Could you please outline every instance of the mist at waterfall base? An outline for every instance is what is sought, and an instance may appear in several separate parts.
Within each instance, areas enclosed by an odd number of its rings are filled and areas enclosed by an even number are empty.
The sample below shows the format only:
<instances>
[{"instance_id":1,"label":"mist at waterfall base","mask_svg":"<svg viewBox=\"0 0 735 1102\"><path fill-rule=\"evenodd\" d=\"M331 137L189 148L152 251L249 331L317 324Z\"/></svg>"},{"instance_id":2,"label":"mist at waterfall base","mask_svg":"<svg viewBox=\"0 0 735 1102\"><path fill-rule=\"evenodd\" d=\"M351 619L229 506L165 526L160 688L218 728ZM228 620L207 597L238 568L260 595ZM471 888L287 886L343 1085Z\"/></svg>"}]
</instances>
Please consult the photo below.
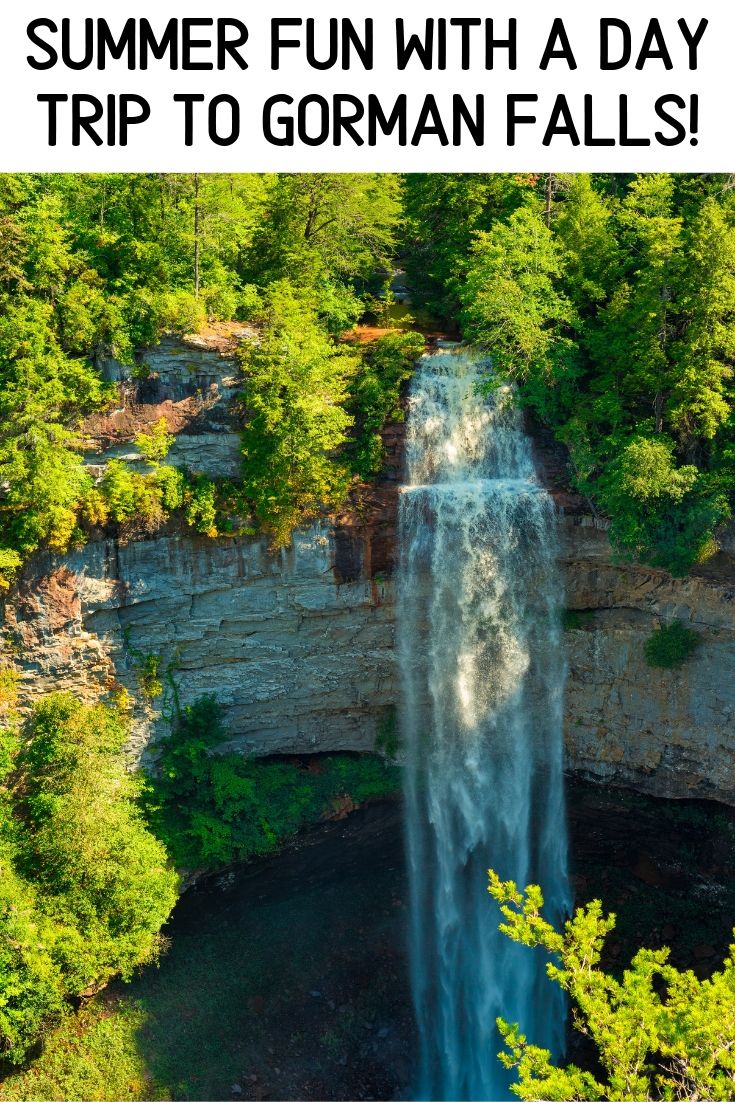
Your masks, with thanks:
<instances>
[{"instance_id":1,"label":"mist at waterfall base","mask_svg":"<svg viewBox=\"0 0 735 1102\"><path fill-rule=\"evenodd\" d=\"M488 366L464 349L424 357L412 381L407 428L407 479L400 496L398 643L402 677L401 727L406 749L407 838L411 915L410 944L413 994L420 1040L417 1098L437 1100L496 1100L510 1097L510 1077L496 1056L503 1046L495 1024L497 1016L518 1024L531 1042L561 1053L566 1010L563 995L546 977L543 954L514 943L499 931L500 910L487 891L487 868L520 884L541 883L550 920L559 921L569 909L562 764L561 708L564 668L560 642L561 587L557 573L556 520L552 501L536 480L531 448L509 387L482 394L477 384L487 378Z\"/></svg>"}]
</instances>

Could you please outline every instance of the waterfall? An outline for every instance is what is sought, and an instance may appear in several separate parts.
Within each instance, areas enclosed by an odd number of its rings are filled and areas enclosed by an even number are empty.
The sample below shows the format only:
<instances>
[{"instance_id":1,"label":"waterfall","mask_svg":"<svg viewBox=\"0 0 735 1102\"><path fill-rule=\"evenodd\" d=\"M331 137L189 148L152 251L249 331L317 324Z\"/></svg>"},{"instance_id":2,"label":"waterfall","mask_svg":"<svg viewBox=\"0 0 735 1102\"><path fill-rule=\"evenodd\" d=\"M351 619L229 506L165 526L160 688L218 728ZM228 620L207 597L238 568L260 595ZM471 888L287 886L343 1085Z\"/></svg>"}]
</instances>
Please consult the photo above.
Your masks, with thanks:
<instances>
[{"instance_id":1,"label":"waterfall","mask_svg":"<svg viewBox=\"0 0 735 1102\"><path fill-rule=\"evenodd\" d=\"M407 833L410 883L412 982L421 1045L418 1098L437 1100L493 1100L509 1097L509 1078L496 1057L502 1045L494 1023L497 1016L519 1023L531 1042L561 1051L565 1010L562 994L546 978L542 954L511 942L498 931L499 910L487 891L487 868L492 867L505 879L542 884L551 919L558 920L569 908L562 766L561 708L564 668L560 642L560 582L557 573L556 520L552 501L536 480L532 453L509 387L484 397L477 388L488 367L463 349L424 357L412 382L407 429L407 482L401 489L398 629L402 684L402 729L406 752Z\"/></svg>"}]
</instances>

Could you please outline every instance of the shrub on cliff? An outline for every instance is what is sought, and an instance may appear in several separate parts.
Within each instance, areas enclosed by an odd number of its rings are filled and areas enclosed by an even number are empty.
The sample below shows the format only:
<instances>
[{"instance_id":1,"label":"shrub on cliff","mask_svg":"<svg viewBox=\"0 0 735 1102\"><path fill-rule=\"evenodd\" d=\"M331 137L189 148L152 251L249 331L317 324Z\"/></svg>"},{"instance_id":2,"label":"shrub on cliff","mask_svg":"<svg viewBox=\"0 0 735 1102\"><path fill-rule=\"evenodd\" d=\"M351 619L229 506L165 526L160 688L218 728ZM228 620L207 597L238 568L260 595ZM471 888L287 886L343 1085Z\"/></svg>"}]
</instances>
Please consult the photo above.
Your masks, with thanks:
<instances>
[{"instance_id":1,"label":"shrub on cliff","mask_svg":"<svg viewBox=\"0 0 735 1102\"><path fill-rule=\"evenodd\" d=\"M377 757L363 757L339 754L320 757L307 768L297 760L284 761L248 759L237 753L213 753L214 748L226 740L219 706L213 696L204 696L180 713L168 738L162 742L157 774L149 783L147 795L151 823L178 865L185 867L215 866L274 852L303 826L337 812L339 808L391 793L399 787L397 770Z\"/></svg>"},{"instance_id":2,"label":"shrub on cliff","mask_svg":"<svg viewBox=\"0 0 735 1102\"><path fill-rule=\"evenodd\" d=\"M680 620L676 619L669 624L662 626L654 631L645 642L644 647L645 656L649 666L665 668L671 668L681 665L697 648L701 642L701 636L697 631L686 627Z\"/></svg>"},{"instance_id":3,"label":"shrub on cliff","mask_svg":"<svg viewBox=\"0 0 735 1102\"><path fill-rule=\"evenodd\" d=\"M121 753L126 724L117 710L103 705L85 706L69 694L55 694L40 702L19 732L7 689L3 695L0 816L0 1058L20 1063L47 1023L63 1011L66 998L95 990L117 973L129 978L136 966L155 958L161 947L160 930L177 898L177 877L168 865L165 849L147 829L138 806L138 782L126 769Z\"/></svg>"},{"instance_id":4,"label":"shrub on cliff","mask_svg":"<svg viewBox=\"0 0 735 1102\"><path fill-rule=\"evenodd\" d=\"M403 412L400 407L400 393L402 384L410 378L416 361L424 351L425 341L418 333L396 331L386 334L364 349L361 369L351 382L349 408L355 420L355 433L348 450L352 470L362 478L372 478L381 471L383 460L382 430L389 419L403 421Z\"/></svg>"},{"instance_id":5,"label":"shrub on cliff","mask_svg":"<svg viewBox=\"0 0 735 1102\"><path fill-rule=\"evenodd\" d=\"M551 1053L527 1042L519 1027L498 1019L497 1025L507 1048L499 1057L505 1068L517 1070L519 1080L510 1087L519 1098L600 1102L700 1099L731 1100L735 1078L735 945L721 970L702 981L691 971L681 972L668 963L669 949L639 949L620 980L599 969L602 942L615 925L615 915L604 916L598 900L578 909L559 933L542 917L543 898L539 887L531 886L521 893L513 882L502 882L491 870L489 890L500 905L505 921L499 928L513 940L552 955L546 971L551 982L559 984L572 1000L574 1026L595 1044L600 1070L588 1071L571 1064L561 1068L552 1063Z\"/></svg>"}]
</instances>

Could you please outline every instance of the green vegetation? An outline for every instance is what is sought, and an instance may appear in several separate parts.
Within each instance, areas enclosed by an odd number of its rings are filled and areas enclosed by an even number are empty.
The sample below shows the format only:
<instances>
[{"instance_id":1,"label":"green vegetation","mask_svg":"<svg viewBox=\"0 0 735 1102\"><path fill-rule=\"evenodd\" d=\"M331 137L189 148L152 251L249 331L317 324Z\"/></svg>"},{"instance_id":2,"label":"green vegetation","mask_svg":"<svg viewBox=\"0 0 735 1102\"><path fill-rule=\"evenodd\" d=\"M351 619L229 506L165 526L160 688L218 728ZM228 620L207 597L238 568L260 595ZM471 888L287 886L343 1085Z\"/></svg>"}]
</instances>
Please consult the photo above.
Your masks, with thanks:
<instances>
[{"instance_id":1,"label":"green vegetation","mask_svg":"<svg viewBox=\"0 0 735 1102\"><path fill-rule=\"evenodd\" d=\"M118 1000L111 1002L105 999L84 1004L77 1013L67 1015L45 1039L42 1053L26 1069L3 1080L1 1093L4 1102L37 1102L41 1100L84 1100L88 1102L120 1102L121 1097L137 1102L171 1098L169 1091L159 1090L152 1081L139 1049L138 1038L148 1019L145 1010L134 1001Z\"/></svg>"},{"instance_id":2,"label":"green vegetation","mask_svg":"<svg viewBox=\"0 0 735 1102\"><path fill-rule=\"evenodd\" d=\"M162 417L149 431L140 433L135 439L136 446L144 458L153 463L160 463L165 459L176 437L168 431L168 424L166 418Z\"/></svg>"},{"instance_id":3,"label":"green vegetation","mask_svg":"<svg viewBox=\"0 0 735 1102\"><path fill-rule=\"evenodd\" d=\"M299 522L316 514L321 507L334 505L345 497L348 481L347 467L336 456L346 442L350 419L344 407L350 379L359 367L357 357L332 342L319 324L316 309L303 301L288 282L282 280L269 288L257 317L261 330L260 341L243 346L241 357L246 377L244 399L248 415L243 437L244 473L243 490L254 504L256 517L271 534L275 546L284 545Z\"/></svg>"},{"instance_id":4,"label":"green vegetation","mask_svg":"<svg viewBox=\"0 0 735 1102\"><path fill-rule=\"evenodd\" d=\"M174 513L199 533L212 537L232 531L253 513L279 541L316 508L321 492L327 505L345 495L347 467L338 453L352 422L345 409L348 378L357 371L359 359L336 347L333 337L352 325L387 281L400 213L400 183L396 177L375 175L281 175L0 175L0 450L0 587L8 588L26 557L41 546L60 552L84 542L91 529L117 525L127 537L153 532ZM247 396L258 427L246 426L244 489L162 467L172 437L162 422L135 442L153 468L141 474L122 462L110 464L101 482L94 486L81 458L83 418L116 402L116 390L102 382L97 365L109 355L132 365L134 350L155 343L164 332L195 332L208 320L257 317L266 324L262 351L253 355ZM284 374L283 337L299 368L282 402L278 397ZM261 450L252 438L262 431L269 437Z\"/></svg>"},{"instance_id":5,"label":"green vegetation","mask_svg":"<svg viewBox=\"0 0 735 1102\"><path fill-rule=\"evenodd\" d=\"M735 495L732 368L735 361L735 199L728 178L647 174L634 177L578 175L543 177L408 177L406 187L410 255L406 265L419 293L418 305L429 302L451 319L460 304L464 336L487 348L500 372L516 380L523 401L568 449L570 483L611 518L610 535L619 550L681 574L716 550L717 527L730 516Z\"/></svg>"},{"instance_id":6,"label":"green vegetation","mask_svg":"<svg viewBox=\"0 0 735 1102\"><path fill-rule=\"evenodd\" d=\"M3 852L0 885L0 1049L6 1062L20 1063L49 1022L64 1014L68 998L97 990L117 973L129 978L136 966L155 959L161 947L160 931L177 897L177 877L168 865L165 850L146 828L138 803L139 783L125 768L120 752L126 735L124 718L115 707L83 705L69 694L53 694L36 705L27 721L21 724L15 710L16 677L4 670L0 682L0 719L2 783L0 790L0 846Z\"/></svg>"},{"instance_id":7,"label":"green vegetation","mask_svg":"<svg viewBox=\"0 0 735 1102\"><path fill-rule=\"evenodd\" d=\"M573 1009L573 1025L594 1043L601 1072L583 1070L572 1064L556 1067L549 1052L528 1043L517 1026L499 1019L497 1024L507 1048L499 1057L506 1068L518 1070L518 1081L511 1088L520 1099L588 1100L616 1102L705 1098L723 1101L731 1098L735 1066L732 1038L735 1034L735 945L721 970L702 981L691 971L680 971L668 963L669 949L639 949L619 980L598 968L604 937L615 927L615 916L604 916L599 900L578 909L559 934L542 916L543 898L539 887L531 886L521 893L513 882L502 882L491 870L489 890L499 904L505 920L500 929L513 940L551 954L547 975L569 995Z\"/></svg>"},{"instance_id":8,"label":"green vegetation","mask_svg":"<svg viewBox=\"0 0 735 1102\"><path fill-rule=\"evenodd\" d=\"M396 331L383 336L365 349L361 370L355 379L351 389L349 407L355 422L354 438L349 449L351 469L362 478L368 479L380 473L383 464L384 452L381 433L387 421L401 422L404 417L400 404L401 387L410 377L415 363L424 351L424 339L416 333Z\"/></svg>"},{"instance_id":9,"label":"green vegetation","mask_svg":"<svg viewBox=\"0 0 735 1102\"><path fill-rule=\"evenodd\" d=\"M216 699L206 696L184 709L174 722L172 732L161 744L157 775L149 782L147 800L151 825L167 847L178 867L216 866L276 851L303 826L362 802L392 793L400 787L396 769L380 759L342 754L326 755L305 765L299 761L250 760L237 753L213 753L213 748L227 740Z\"/></svg>"},{"instance_id":10,"label":"green vegetation","mask_svg":"<svg viewBox=\"0 0 735 1102\"><path fill-rule=\"evenodd\" d=\"M344 501L352 478L371 478L382 468L381 430L387 418L400 416L399 391L421 346L417 336L396 332L364 347L347 348L337 338L360 318L390 304L389 277L395 255L401 256L418 314L433 311L489 351L499 377L516 379L522 401L568 450L570 483L611 520L610 534L619 551L681 574L716 550L718 527L731 516L735 490L732 396L735 355L735 193L724 176L573 176L284 174L211 176L207 175L0 176L0 419L6 428L0 440L0 585L7 587L28 555L40 546L60 551L82 543L94 529L113 527L129 538L154 531L173 517L208 537L262 527L277 545L286 543L296 524ZM132 365L134 350L155 342L164 331L196 331L206 320L234 318L258 322L263 339L243 347L243 478L234 485L188 474L164 464L172 435L163 421L135 440L149 467L141 471L119 461L94 485L79 456L84 418L117 400L96 366L110 354Z\"/></svg>"},{"instance_id":11,"label":"green vegetation","mask_svg":"<svg viewBox=\"0 0 735 1102\"><path fill-rule=\"evenodd\" d=\"M644 650L647 663L653 667L671 668L679 666L689 657L693 654L701 642L701 636L697 631L686 627L680 620L676 619L667 625L663 625L654 631L644 644Z\"/></svg>"},{"instance_id":12,"label":"green vegetation","mask_svg":"<svg viewBox=\"0 0 735 1102\"><path fill-rule=\"evenodd\" d=\"M47 1034L42 1051L30 1065L6 1077L0 1086L2 1102L151 1102L162 1100L228 1099L233 1084L241 1084L243 1094L268 1093L272 1098L295 1099L325 1092L324 1082L343 1098L355 1098L374 1073L373 1040L382 1023L393 1021L397 1003L408 1014L396 953L405 919L400 848L392 831L350 830L337 823L337 830L320 832L299 851L259 869L241 870L222 892L214 883L182 900L180 914L174 917L171 942L157 967L143 969L128 986L115 983ZM339 1041L339 1052L326 1052L319 1041L327 1031ZM250 1075L259 1076L253 1091Z\"/></svg>"},{"instance_id":13,"label":"green vegetation","mask_svg":"<svg viewBox=\"0 0 735 1102\"><path fill-rule=\"evenodd\" d=\"M75 535L81 543L91 531L113 525L118 534L127 538L140 537L159 530L174 514L194 531L213 538L243 527L236 518L243 512L242 490L226 480L215 481L205 475L194 475L152 459L147 472L141 472L122 460L112 460L106 462L104 472L96 485L86 491L77 503L79 528ZM145 446L154 452L166 443L147 435Z\"/></svg>"},{"instance_id":14,"label":"green vegetation","mask_svg":"<svg viewBox=\"0 0 735 1102\"><path fill-rule=\"evenodd\" d=\"M126 695L121 693L117 705L84 705L69 694L55 693L38 703L25 723L16 714L17 675L9 669L0 670L0 851L0 1062L21 1065L40 1038L51 1035L51 1045L6 1097L26 1098L61 1081L79 1097L109 1098L125 1084L132 1097L148 1097L149 1081L137 1048L136 1034L145 1022L139 1007L128 1003L111 1016L91 1008L79 1019L70 1013L70 999L96 993L115 975L129 980L135 969L156 959L162 947L160 931L176 901L179 883L167 853L182 867L214 866L275 852L303 826L327 817L341 817L359 803L395 792L399 784L396 769L381 759L342 754L304 761L252 761L234 753L217 755L212 749L225 738L215 700L206 697L180 713L161 751L159 779L145 780L127 771L121 753L126 734ZM150 696L163 690L161 663L154 655L138 655L140 678Z\"/></svg>"}]
</instances>

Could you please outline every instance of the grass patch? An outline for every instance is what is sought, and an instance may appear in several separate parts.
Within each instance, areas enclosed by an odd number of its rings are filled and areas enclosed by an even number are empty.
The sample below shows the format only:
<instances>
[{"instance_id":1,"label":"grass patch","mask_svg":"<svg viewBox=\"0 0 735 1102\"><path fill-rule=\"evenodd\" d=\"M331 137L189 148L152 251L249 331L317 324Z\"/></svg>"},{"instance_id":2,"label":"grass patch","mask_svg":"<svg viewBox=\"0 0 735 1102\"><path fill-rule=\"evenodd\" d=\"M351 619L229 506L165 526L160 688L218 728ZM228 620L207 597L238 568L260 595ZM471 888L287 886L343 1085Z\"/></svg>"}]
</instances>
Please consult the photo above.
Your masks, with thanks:
<instances>
[{"instance_id":1,"label":"grass patch","mask_svg":"<svg viewBox=\"0 0 735 1102\"><path fill-rule=\"evenodd\" d=\"M674 668L679 666L690 657L701 643L701 635L693 629L686 627L680 620L676 619L669 624L656 629L645 642L644 651L647 663L650 667L667 668Z\"/></svg>"},{"instance_id":2,"label":"grass patch","mask_svg":"<svg viewBox=\"0 0 735 1102\"><path fill-rule=\"evenodd\" d=\"M170 1092L152 1082L138 1044L138 1035L145 1025L149 1015L138 1001L107 998L86 1005L77 1013L70 1012L46 1039L42 1053L29 1067L6 1078L0 1086L0 1098L5 1102L69 1102L83 1099L87 1102L119 1102L123 1098L136 1102L170 1099Z\"/></svg>"}]
</instances>

